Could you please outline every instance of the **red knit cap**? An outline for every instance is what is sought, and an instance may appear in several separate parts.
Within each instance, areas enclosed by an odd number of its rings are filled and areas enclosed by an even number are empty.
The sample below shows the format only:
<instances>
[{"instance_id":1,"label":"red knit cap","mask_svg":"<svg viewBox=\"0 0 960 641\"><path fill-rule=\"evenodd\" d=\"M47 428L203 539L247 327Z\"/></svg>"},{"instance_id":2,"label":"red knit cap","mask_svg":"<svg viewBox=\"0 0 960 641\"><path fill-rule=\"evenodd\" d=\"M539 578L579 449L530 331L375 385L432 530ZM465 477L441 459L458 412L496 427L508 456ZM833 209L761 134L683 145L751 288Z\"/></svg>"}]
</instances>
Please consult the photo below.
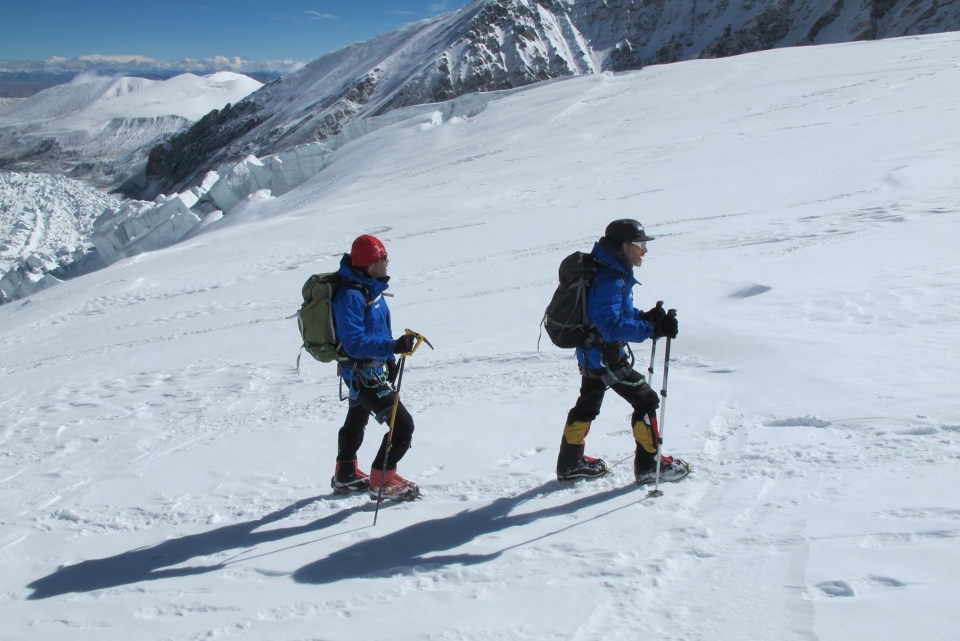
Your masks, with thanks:
<instances>
[{"instance_id":1,"label":"red knit cap","mask_svg":"<svg viewBox=\"0 0 960 641\"><path fill-rule=\"evenodd\" d=\"M351 250L351 263L354 268L363 268L373 264L387 255L386 249L381 241L372 235L360 235L353 243Z\"/></svg>"}]
</instances>

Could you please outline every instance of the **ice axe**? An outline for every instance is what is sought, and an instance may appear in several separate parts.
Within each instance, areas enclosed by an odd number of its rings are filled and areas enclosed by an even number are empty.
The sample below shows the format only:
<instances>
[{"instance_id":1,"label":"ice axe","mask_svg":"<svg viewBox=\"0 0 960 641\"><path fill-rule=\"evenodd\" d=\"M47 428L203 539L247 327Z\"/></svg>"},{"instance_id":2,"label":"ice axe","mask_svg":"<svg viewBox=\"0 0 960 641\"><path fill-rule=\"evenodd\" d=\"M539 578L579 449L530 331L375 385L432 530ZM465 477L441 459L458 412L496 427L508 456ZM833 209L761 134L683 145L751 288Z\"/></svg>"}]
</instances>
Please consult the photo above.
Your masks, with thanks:
<instances>
[{"instance_id":1,"label":"ice axe","mask_svg":"<svg viewBox=\"0 0 960 641\"><path fill-rule=\"evenodd\" d=\"M382 500L382 494L383 484L390 452L392 448L392 440L397 412L399 407L400 393L405 362L406 358L416 352L420 345L425 343L433 350L433 346L423 335L406 328L405 334L414 336L415 340L414 344L410 351L402 354L399 360L397 382L395 390L395 398L390 419L387 445L385 453L379 487L377 493L377 504L375 510L375 516L373 524L375 526L377 522L379 507Z\"/></svg>"},{"instance_id":2,"label":"ice axe","mask_svg":"<svg viewBox=\"0 0 960 641\"><path fill-rule=\"evenodd\" d=\"M424 342L432 351L434 348L428 339L425 336L409 329L405 329L405 335L411 335L415 337L415 341L413 346L410 351L402 354L402 358L414 354Z\"/></svg>"}]
</instances>

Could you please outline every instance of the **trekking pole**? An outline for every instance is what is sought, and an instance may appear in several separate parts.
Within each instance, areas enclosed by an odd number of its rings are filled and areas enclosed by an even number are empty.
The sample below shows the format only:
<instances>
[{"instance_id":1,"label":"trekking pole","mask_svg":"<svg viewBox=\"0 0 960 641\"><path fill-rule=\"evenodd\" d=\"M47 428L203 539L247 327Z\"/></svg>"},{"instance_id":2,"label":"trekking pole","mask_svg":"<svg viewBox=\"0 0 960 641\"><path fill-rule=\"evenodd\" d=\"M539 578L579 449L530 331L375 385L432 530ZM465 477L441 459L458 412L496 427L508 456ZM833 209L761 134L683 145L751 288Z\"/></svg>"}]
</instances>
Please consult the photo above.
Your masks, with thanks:
<instances>
[{"instance_id":1,"label":"trekking pole","mask_svg":"<svg viewBox=\"0 0 960 641\"><path fill-rule=\"evenodd\" d=\"M647 369L648 373L648 377L647 378L648 382L652 382L653 377L654 373L654 369L656 346L657 339L655 337L652 341L652 345L650 361ZM662 308L663 304L663 301L657 301L656 308Z\"/></svg>"},{"instance_id":2,"label":"trekking pole","mask_svg":"<svg viewBox=\"0 0 960 641\"><path fill-rule=\"evenodd\" d=\"M379 509L382 499L382 492L384 479L386 474L387 464L392 447L392 438L399 405L401 386L406 357L413 354L419 347L422 343L426 343L431 349L434 349L431 343L421 334L416 333L407 328L404 333L416 336L416 342L409 352L402 354L399 361L397 382L395 392L395 398L390 419L388 437L377 495L377 504L375 508L375 516L373 524L375 526L377 522Z\"/></svg>"},{"instance_id":3,"label":"trekking pole","mask_svg":"<svg viewBox=\"0 0 960 641\"><path fill-rule=\"evenodd\" d=\"M671 338L667 337L666 342L663 380L662 384L660 414L658 436L658 446L655 489L648 491L648 496L655 497L663 496L663 492L659 490L659 484L661 467L664 423L665 419L665 411L667 396L667 384L669 367L671 344ZM669 309L667 315L675 317L677 312L675 309Z\"/></svg>"},{"instance_id":4,"label":"trekking pole","mask_svg":"<svg viewBox=\"0 0 960 641\"><path fill-rule=\"evenodd\" d=\"M656 349L656 345L657 339L653 339L652 342L651 355L649 364L647 370L648 374L647 378L648 382L651 381L654 375L654 362Z\"/></svg>"}]
</instances>

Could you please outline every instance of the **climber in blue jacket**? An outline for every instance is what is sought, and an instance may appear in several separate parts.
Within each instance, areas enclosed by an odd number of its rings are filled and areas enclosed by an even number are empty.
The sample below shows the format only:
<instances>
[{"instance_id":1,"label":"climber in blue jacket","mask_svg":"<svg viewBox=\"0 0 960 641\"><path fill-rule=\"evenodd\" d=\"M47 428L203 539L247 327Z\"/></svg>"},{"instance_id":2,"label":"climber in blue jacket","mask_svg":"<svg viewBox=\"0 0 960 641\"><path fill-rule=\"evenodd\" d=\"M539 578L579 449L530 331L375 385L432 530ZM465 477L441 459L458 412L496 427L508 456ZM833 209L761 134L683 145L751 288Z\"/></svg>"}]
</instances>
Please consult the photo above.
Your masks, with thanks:
<instances>
[{"instance_id":1,"label":"climber in blue jacket","mask_svg":"<svg viewBox=\"0 0 960 641\"><path fill-rule=\"evenodd\" d=\"M332 304L335 328L340 345L339 372L349 391L349 409L343 426L339 432L336 470L331 482L335 493L369 492L371 496L396 501L413 500L419 495L418 486L396 473L397 463L409 449L414 429L412 417L389 384L398 371L395 355L410 352L416 337L406 333L394 341L392 335L390 311L383 295L388 287L388 272L389 260L383 243L372 235L361 235L354 241L349 254L344 254L339 271L341 283L334 296ZM357 453L363 441L365 429L371 414L382 424L389 424L396 403L396 413L391 444L386 433L368 475L357 465Z\"/></svg>"},{"instance_id":2,"label":"climber in blue jacket","mask_svg":"<svg viewBox=\"0 0 960 641\"><path fill-rule=\"evenodd\" d=\"M581 375L580 395L567 417L557 463L557 478L562 481L604 476L610 469L602 459L585 456L585 440L594 419L598 416L606 389L611 389L633 406L632 429L635 442L634 472L637 483L644 484L655 480L659 441L656 413L660 400L641 374L633 369L626 344L664 337L676 338L679 329L676 316L668 315L660 304L646 312L634 308L632 288L639 284L633 273L634 268L640 267L647 252L647 242L652 241L637 220L621 219L609 224L590 254L599 265L587 295L586 315L593 324L585 343L576 349ZM662 456L659 480L676 481L689 474L689 465L677 458Z\"/></svg>"}]
</instances>

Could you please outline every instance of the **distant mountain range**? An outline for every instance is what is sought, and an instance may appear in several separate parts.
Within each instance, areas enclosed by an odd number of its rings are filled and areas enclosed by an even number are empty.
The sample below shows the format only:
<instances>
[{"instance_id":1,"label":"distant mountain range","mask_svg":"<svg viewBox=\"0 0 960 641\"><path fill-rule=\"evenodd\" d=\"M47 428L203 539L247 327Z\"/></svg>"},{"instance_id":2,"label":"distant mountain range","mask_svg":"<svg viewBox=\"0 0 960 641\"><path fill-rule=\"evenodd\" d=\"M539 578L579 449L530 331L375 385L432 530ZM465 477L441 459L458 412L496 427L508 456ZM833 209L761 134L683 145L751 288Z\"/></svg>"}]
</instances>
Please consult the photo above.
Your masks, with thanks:
<instances>
[{"instance_id":1,"label":"distant mountain range","mask_svg":"<svg viewBox=\"0 0 960 641\"><path fill-rule=\"evenodd\" d=\"M211 110L240 100L262 85L247 76L230 72L220 72L205 77L183 74L164 81L125 77L115 79L92 77L53 87L0 109L0 169L60 174L82 179L102 188L113 188L132 174L143 171L149 150L167 137L184 130Z\"/></svg>"},{"instance_id":2,"label":"distant mountain range","mask_svg":"<svg viewBox=\"0 0 960 641\"><path fill-rule=\"evenodd\" d=\"M410 105L445 101L468 92L486 92L522 86L551 78L636 69L649 65L701 58L722 57L778 47L833 43L948 31L960 29L960 3L937 0L476 0L463 8L336 51L274 81L238 103L214 112L151 151L145 172L123 186L123 192L141 197L180 191L198 182L205 171L253 154L275 153L298 144L325 140L338 134L346 123Z\"/></svg>"},{"instance_id":3,"label":"distant mountain range","mask_svg":"<svg viewBox=\"0 0 960 641\"><path fill-rule=\"evenodd\" d=\"M72 58L56 57L44 60L0 60L0 98L25 98L50 87L71 82L79 75L88 74L114 78L124 76L132 76L154 80L165 80L187 72L202 76L222 71L241 73L264 83L303 66L305 61L285 60L252 61L236 57L217 56L203 59L186 58L172 61L163 61L141 56L112 56L91 55Z\"/></svg>"}]
</instances>

